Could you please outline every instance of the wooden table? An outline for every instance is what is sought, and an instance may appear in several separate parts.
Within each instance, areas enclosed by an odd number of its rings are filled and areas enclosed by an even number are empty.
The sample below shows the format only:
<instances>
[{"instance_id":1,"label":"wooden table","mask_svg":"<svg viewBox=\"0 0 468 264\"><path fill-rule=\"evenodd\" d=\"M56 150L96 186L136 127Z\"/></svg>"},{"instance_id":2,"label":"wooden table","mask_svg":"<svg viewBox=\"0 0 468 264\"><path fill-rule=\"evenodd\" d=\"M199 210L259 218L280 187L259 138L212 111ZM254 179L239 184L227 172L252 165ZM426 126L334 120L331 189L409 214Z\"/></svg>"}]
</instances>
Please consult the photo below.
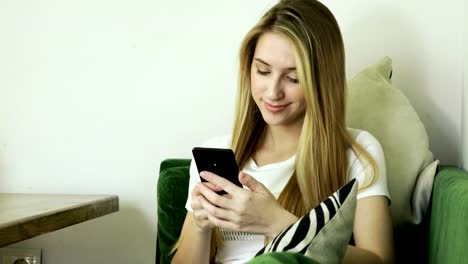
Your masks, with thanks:
<instances>
[{"instance_id":1,"label":"wooden table","mask_svg":"<svg viewBox=\"0 0 468 264\"><path fill-rule=\"evenodd\" d=\"M1 247L46 233L115 212L119 211L119 200L117 195L76 195L42 194L30 194L0 193L0 247Z\"/></svg>"}]
</instances>

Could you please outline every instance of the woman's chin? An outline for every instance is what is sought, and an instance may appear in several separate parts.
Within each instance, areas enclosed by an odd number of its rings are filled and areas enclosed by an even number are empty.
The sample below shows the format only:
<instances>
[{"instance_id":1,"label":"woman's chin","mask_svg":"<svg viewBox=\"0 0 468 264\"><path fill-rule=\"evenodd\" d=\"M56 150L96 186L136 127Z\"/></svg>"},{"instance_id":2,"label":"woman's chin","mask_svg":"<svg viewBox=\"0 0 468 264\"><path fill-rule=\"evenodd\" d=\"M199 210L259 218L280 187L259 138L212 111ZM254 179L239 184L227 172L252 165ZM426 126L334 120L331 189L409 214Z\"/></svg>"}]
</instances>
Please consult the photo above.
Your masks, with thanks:
<instances>
[{"instance_id":1,"label":"woman's chin","mask_svg":"<svg viewBox=\"0 0 468 264\"><path fill-rule=\"evenodd\" d=\"M303 116L301 121L300 119L302 118L296 116L297 117L288 116L290 115L280 114L273 114L268 112L264 114L262 112L262 115L263 119L267 125L272 126L293 126L298 123L298 122L303 121Z\"/></svg>"},{"instance_id":2,"label":"woman's chin","mask_svg":"<svg viewBox=\"0 0 468 264\"><path fill-rule=\"evenodd\" d=\"M271 126L282 126L287 125L291 123L290 120L283 118L285 117L273 116L264 116L263 118L266 124L270 125Z\"/></svg>"}]
</instances>

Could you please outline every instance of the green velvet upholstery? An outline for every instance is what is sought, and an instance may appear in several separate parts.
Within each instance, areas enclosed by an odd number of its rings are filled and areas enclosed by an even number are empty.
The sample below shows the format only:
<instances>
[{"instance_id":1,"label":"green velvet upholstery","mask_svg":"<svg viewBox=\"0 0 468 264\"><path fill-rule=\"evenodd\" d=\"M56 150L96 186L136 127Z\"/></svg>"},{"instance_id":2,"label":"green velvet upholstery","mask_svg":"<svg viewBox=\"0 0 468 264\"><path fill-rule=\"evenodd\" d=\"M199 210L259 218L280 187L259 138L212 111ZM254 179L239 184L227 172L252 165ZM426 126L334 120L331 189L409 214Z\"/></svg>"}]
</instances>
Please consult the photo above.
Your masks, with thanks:
<instances>
[{"instance_id":1,"label":"green velvet upholstery","mask_svg":"<svg viewBox=\"0 0 468 264\"><path fill-rule=\"evenodd\" d=\"M435 179L431 204L431 210L421 225L407 230L412 233L403 240L396 239L396 241L406 241L401 245L396 245L397 257L397 263L465 263L468 258L468 173L456 167L450 166L440 166ZM170 263L172 256L168 253L178 238L186 215L185 204L187 197L190 159L168 159L161 162L157 191L158 205L157 209L158 219L157 245L156 252L156 263ZM284 253L275 253L256 258L249 263L253 264L260 263L315 263L307 257L308 262L303 262L300 256L295 256Z\"/></svg>"},{"instance_id":2,"label":"green velvet upholstery","mask_svg":"<svg viewBox=\"0 0 468 264\"><path fill-rule=\"evenodd\" d=\"M468 173L453 166L444 166L437 175L434 186L430 229L429 253L430 263L468 263Z\"/></svg>"},{"instance_id":3,"label":"green velvet upholstery","mask_svg":"<svg viewBox=\"0 0 468 264\"><path fill-rule=\"evenodd\" d=\"M312 259L303 255L303 254L299 253L281 252L282 253L276 252L272 252L274 253L269 253L262 255L259 256L248 262L247 264L286 264L284 263L293 264L314 264L319 263Z\"/></svg>"},{"instance_id":4,"label":"green velvet upholstery","mask_svg":"<svg viewBox=\"0 0 468 264\"><path fill-rule=\"evenodd\" d=\"M188 196L188 185L190 160L186 159L167 159L162 162L160 166L160 172L157 187L157 198L158 204L157 208L158 224L157 238L156 263L170 263L172 256L168 254L178 238L186 215L185 203Z\"/></svg>"}]
</instances>

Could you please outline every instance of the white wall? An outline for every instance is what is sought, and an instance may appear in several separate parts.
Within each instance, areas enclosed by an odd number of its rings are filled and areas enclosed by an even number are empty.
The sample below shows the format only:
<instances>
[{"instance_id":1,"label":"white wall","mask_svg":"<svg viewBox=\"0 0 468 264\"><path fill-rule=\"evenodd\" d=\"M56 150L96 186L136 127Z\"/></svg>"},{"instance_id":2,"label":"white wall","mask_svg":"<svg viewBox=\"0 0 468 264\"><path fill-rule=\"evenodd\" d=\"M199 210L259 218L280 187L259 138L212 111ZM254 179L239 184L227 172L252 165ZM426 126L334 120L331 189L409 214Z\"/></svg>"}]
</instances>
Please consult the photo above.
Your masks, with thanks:
<instances>
[{"instance_id":1,"label":"white wall","mask_svg":"<svg viewBox=\"0 0 468 264\"><path fill-rule=\"evenodd\" d=\"M464 5L464 36L463 40L464 52L464 84L463 99L464 97L463 106L463 118L462 122L463 126L463 133L462 138L463 136L462 153L463 161L462 161L464 169L468 171L468 104L468 46L468 18L466 17L468 14L468 3L465 2Z\"/></svg>"},{"instance_id":2,"label":"white wall","mask_svg":"<svg viewBox=\"0 0 468 264\"><path fill-rule=\"evenodd\" d=\"M192 147L211 135L228 132L231 126L236 80L236 64L237 48L244 33L266 9L269 1L228 1L113 1L107 0L63 1L45 0L41 2L27 0L23 1L0 1L0 192L71 193L114 193L120 196L120 212L13 245L15 247L42 247L46 264L139 263L154 263L156 231L156 186L159 164L165 157L189 157Z\"/></svg>"},{"instance_id":3,"label":"white wall","mask_svg":"<svg viewBox=\"0 0 468 264\"><path fill-rule=\"evenodd\" d=\"M189 157L191 148L212 135L228 133L231 128L237 72L237 53L241 38L273 1L161 1L60 1L46 0L40 1L0 1L0 162L0 192L71 193L114 193L120 195L121 211L117 213L18 243L13 247L42 247L46 264L79 263L153 263L156 227L156 185L159 163L168 157ZM355 0L338 3L326 0L342 27L348 54L348 78L386 54L394 59L394 81L410 98L429 131L433 151L443 163L457 163L460 158L461 125L462 63L459 57L462 47L463 0L443 4L436 1L387 1Z\"/></svg>"},{"instance_id":4,"label":"white wall","mask_svg":"<svg viewBox=\"0 0 468 264\"><path fill-rule=\"evenodd\" d=\"M407 95L423 122L429 134L431 148L436 158L441 160L442 164L460 164L461 123L462 66L462 58L463 12L464 0L448 1L380 1L366 0L338 1L326 0L325 2L335 14L343 32L347 54L348 78L350 78L364 67L385 55L390 56L393 60L393 83Z\"/></svg>"}]
</instances>

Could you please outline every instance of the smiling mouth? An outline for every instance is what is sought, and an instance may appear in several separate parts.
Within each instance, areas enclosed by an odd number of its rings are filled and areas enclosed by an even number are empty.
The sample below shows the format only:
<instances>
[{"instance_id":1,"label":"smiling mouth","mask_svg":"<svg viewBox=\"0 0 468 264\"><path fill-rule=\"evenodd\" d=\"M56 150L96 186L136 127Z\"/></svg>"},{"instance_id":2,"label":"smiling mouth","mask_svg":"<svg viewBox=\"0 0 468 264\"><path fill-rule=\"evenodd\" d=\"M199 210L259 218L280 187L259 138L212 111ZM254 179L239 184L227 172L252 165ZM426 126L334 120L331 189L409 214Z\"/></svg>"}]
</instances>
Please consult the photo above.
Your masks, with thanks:
<instances>
[{"instance_id":1,"label":"smiling mouth","mask_svg":"<svg viewBox=\"0 0 468 264\"><path fill-rule=\"evenodd\" d=\"M283 105L274 105L264 102L265 108L269 111L275 113L277 113L283 111L288 105L289 104Z\"/></svg>"}]
</instances>

